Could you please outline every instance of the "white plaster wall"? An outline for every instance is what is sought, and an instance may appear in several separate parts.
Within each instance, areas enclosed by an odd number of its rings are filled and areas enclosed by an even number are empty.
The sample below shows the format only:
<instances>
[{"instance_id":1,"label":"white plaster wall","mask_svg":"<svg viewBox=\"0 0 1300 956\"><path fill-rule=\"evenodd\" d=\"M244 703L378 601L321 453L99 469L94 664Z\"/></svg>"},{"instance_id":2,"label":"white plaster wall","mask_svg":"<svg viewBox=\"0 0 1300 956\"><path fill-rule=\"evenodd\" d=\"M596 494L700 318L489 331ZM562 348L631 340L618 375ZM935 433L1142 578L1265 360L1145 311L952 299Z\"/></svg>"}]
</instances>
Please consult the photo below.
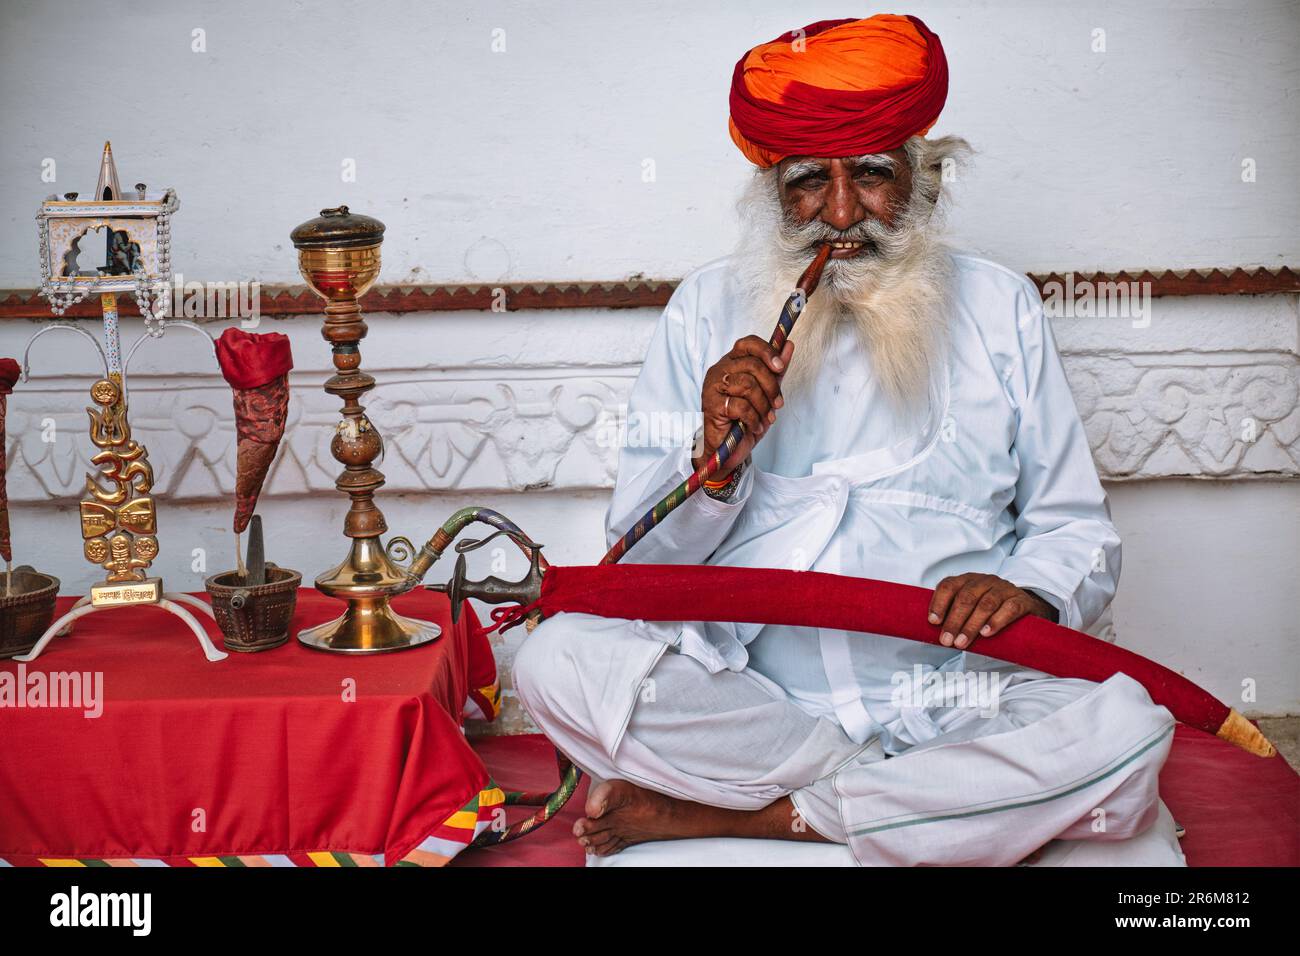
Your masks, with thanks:
<instances>
[{"instance_id":1,"label":"white plaster wall","mask_svg":"<svg viewBox=\"0 0 1300 956\"><path fill-rule=\"evenodd\" d=\"M190 278L297 281L288 232L321 208L344 203L386 221L385 282L674 277L721 253L733 240L732 201L749 168L726 134L727 94L733 65L746 48L808 23L872 10L840 0L762 0L750 3L449 0L6 0L0 7L0 82L5 110L0 158L0 287L31 287L36 273L34 213L44 194L93 188L100 146L112 138L123 184L175 185L184 207L174 221L175 267ZM940 34L950 59L952 93L935 132L965 135L980 151L976 166L956 187L953 226L965 245L1026 271L1147 266L1280 265L1300 261L1300 193L1293 184L1300 153L1295 109L1300 13L1290 0L1151 2L914 2L904 5ZM57 160L57 184L40 180L44 158ZM1241 163L1253 158L1257 181L1243 184ZM192 31L205 30L206 53L192 52ZM342 162L356 161L356 182L341 182ZM1105 30L1106 53L1092 52L1094 29ZM504 31L505 52L493 53L493 30ZM646 160L654 162L654 181L642 180Z\"/></svg>"},{"instance_id":2,"label":"white plaster wall","mask_svg":"<svg viewBox=\"0 0 1300 956\"><path fill-rule=\"evenodd\" d=\"M101 141L112 138L123 184L175 185L183 202L173 226L175 267L189 279L297 281L289 230L324 206L345 202L388 223L383 282L441 282L677 276L727 250L736 235L731 206L748 169L725 135L726 83L743 48L809 21L846 14L843 4L466 4L399 2L5 2L0 5L0 288L37 285L35 210L47 192L92 189ZM981 152L955 185L951 225L959 244L1023 271L1300 263L1300 134L1294 110L1300 16L1294 3L1027 4L916 3L909 6L943 37L954 75L949 106L935 132L965 134ZM1300 677L1294 658L1300 511L1296 296L1157 300L1149 328L1118 320L1057 320L1057 334L1126 545L1124 581L1115 611L1118 638L1239 702L1242 679L1258 680L1248 713L1300 713ZM595 560L615 455L595 439L593 423L625 399L656 317L651 310L372 316L362 354L380 383L368 404L388 442L382 502L395 532L422 539L456 507L481 502L514 516L560 563ZM228 395L198 337L180 329L141 351L133 367L133 424L148 446L160 487L160 570L170 588L198 589L204 574L230 567L233 447ZM67 592L83 592L96 577L81 557L75 509L88 459L84 406L93 363L81 340L46 336L33 354L34 378L10 399L9 434L15 558L59 574ZM320 391L329 360L314 317L264 322L293 338L293 422L260 508L274 537L270 558L313 576L344 554L335 462L324 451L338 404ZM0 321L0 354L17 355L37 323ZM43 159L57 160L57 182L41 182ZM1094 28L1106 30L1107 53L1091 52ZM207 52L191 52L192 30L204 29ZM492 53L493 29L505 30L506 52ZM356 182L341 181L342 162L356 160ZM1241 181L1245 158L1255 160L1256 182Z\"/></svg>"},{"instance_id":3,"label":"white plaster wall","mask_svg":"<svg viewBox=\"0 0 1300 956\"><path fill-rule=\"evenodd\" d=\"M1300 484L1293 482L1236 483L1178 480L1107 485L1114 517L1123 538L1123 573L1114 608L1117 642L1172 667L1247 714L1300 714L1300 667L1296 661L1296 586L1300 578Z\"/></svg>"}]
</instances>

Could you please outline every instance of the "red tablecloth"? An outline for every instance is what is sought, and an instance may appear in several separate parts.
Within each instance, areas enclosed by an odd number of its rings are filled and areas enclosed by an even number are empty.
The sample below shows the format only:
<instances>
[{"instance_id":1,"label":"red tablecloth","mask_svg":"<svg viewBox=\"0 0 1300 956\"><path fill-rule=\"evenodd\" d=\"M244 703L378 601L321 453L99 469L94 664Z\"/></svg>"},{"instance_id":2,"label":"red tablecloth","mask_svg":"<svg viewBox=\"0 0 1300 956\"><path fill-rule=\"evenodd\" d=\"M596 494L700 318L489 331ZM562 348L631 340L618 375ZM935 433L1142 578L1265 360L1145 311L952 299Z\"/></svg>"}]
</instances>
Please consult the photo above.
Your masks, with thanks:
<instances>
[{"instance_id":1,"label":"red tablecloth","mask_svg":"<svg viewBox=\"0 0 1300 956\"><path fill-rule=\"evenodd\" d=\"M208 662L183 622L155 606L99 611L75 622L72 635L58 638L30 665L0 660L0 681L25 689L24 702L31 703L34 683L74 672L102 679L102 714L87 718L84 707L0 705L0 859L16 865L159 861L168 865L362 865L446 862L490 821L503 796L462 734L461 715L467 700L494 711L497 697L494 662L470 608L453 628L444 596L419 590L394 601L397 611L441 624L443 635L427 647L381 655L337 655L306 649L293 640L273 650ZM338 615L344 605L303 588L291 633ZM213 620L204 623L216 643L221 636ZM69 608L72 598L62 598L57 613Z\"/></svg>"}]
</instances>

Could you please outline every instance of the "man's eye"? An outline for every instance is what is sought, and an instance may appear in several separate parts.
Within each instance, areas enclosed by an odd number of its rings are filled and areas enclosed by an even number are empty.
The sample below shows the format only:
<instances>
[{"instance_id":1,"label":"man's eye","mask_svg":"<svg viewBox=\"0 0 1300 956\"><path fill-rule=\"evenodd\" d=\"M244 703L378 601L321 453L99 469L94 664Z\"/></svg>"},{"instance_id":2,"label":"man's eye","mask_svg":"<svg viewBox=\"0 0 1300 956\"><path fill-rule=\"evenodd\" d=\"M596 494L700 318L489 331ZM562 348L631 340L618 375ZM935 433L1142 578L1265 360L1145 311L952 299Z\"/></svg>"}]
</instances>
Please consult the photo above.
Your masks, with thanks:
<instances>
[{"instance_id":1,"label":"man's eye","mask_svg":"<svg viewBox=\"0 0 1300 956\"><path fill-rule=\"evenodd\" d=\"M801 189L812 190L823 188L826 184L828 180L823 176L818 175L814 176L805 177L797 181L796 185Z\"/></svg>"},{"instance_id":2,"label":"man's eye","mask_svg":"<svg viewBox=\"0 0 1300 956\"><path fill-rule=\"evenodd\" d=\"M861 167L857 172L857 178L892 178L892 171L885 167L877 166Z\"/></svg>"}]
</instances>

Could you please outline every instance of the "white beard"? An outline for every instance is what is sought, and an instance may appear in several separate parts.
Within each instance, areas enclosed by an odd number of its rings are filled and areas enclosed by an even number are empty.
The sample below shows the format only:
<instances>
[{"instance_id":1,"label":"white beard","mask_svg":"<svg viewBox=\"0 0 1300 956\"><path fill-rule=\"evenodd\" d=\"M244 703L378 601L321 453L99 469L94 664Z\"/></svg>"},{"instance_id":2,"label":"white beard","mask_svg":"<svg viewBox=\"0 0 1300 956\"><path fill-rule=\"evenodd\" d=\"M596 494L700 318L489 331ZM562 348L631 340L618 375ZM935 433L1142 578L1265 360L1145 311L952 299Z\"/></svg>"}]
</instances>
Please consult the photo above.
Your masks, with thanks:
<instances>
[{"instance_id":1,"label":"white beard","mask_svg":"<svg viewBox=\"0 0 1300 956\"><path fill-rule=\"evenodd\" d=\"M795 324L791 337L796 351L781 387L788 400L796 399L817 376L842 322L849 322L857 334L881 390L897 414L921 413L935 368L947 346L952 262L931 221L933 205L914 192L913 198L892 230L873 220L848 229L843 238L867 241L862 253L850 259L830 260L818 289ZM778 195L774 170L757 175L741 200L743 235L733 259L739 286L748 300L751 328L767 340L783 305L812 256L811 247L834 231L819 221L799 227L785 220Z\"/></svg>"}]
</instances>

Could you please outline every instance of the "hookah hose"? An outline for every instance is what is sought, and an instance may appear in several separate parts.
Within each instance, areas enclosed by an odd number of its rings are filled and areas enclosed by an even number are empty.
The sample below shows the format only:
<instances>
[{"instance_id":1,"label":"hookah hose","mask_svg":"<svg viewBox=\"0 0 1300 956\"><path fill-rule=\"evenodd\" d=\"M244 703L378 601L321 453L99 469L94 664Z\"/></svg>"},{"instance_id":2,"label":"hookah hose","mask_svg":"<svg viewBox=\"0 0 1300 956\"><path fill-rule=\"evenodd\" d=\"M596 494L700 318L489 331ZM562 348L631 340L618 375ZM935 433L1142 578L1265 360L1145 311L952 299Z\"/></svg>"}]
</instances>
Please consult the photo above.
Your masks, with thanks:
<instances>
[{"instance_id":1,"label":"hookah hose","mask_svg":"<svg viewBox=\"0 0 1300 956\"><path fill-rule=\"evenodd\" d=\"M470 843L471 847L493 846L516 839L543 825L563 808L576 790L581 780L581 772L564 754L557 750L556 757L561 780L556 790L550 793L504 790L504 805L539 807L537 811L525 819L503 829L486 828ZM472 506L455 512L422 548L409 567L408 574L415 580L421 579L467 526L477 521L518 537L515 542L531 561L534 553L519 540L528 540L518 525L495 510ZM550 566L539 552L537 558L540 567L544 569Z\"/></svg>"},{"instance_id":2,"label":"hookah hose","mask_svg":"<svg viewBox=\"0 0 1300 956\"><path fill-rule=\"evenodd\" d=\"M600 561L600 565L616 563L655 526L693 494L722 467L743 438L746 430L744 423L734 420L723 442L703 465L642 516L605 555ZM803 273L783 307L769 343L778 354L783 348L797 319L820 282L821 276L832 249L830 243L824 243L819 248L813 261Z\"/></svg>"},{"instance_id":3,"label":"hookah hose","mask_svg":"<svg viewBox=\"0 0 1300 956\"><path fill-rule=\"evenodd\" d=\"M407 570L407 576L417 581L423 578L435 562L440 559L447 548L464 528L477 520L496 529L518 537L514 539L527 558L533 558L532 550L519 542L520 538L527 540L519 526L498 512L484 507L472 506L461 509L450 516L422 548ZM550 566L540 553L536 556L542 569Z\"/></svg>"},{"instance_id":4,"label":"hookah hose","mask_svg":"<svg viewBox=\"0 0 1300 956\"><path fill-rule=\"evenodd\" d=\"M743 422L733 421L724 441L702 466L643 515L604 556L599 565L615 564L640 540L688 498L699 490L707 480L721 468L744 437L746 429ZM486 829L470 845L476 847L498 845L521 837L544 824L562 809L575 792L581 780L582 772L563 754L557 750L556 754L561 778L559 786L550 794L510 791L505 792L505 805L540 807L533 815L503 830ZM778 353L782 350L797 320L819 283L832 249L830 243L823 243L784 305L768 344ZM482 520L499 528L517 530L514 525L502 516L487 509L470 508L456 513L439 531L426 549L436 548L435 561L458 531L472 520ZM429 569L426 564L419 574Z\"/></svg>"},{"instance_id":5,"label":"hookah hose","mask_svg":"<svg viewBox=\"0 0 1300 956\"><path fill-rule=\"evenodd\" d=\"M581 772L557 749L556 754L561 783L553 793L504 790L504 805L535 806L540 808L535 814L503 830L486 829L471 842L472 847L495 845L515 839L544 824L562 808L575 791L581 779ZM527 558L533 559L533 551L522 543L527 538L517 524L493 509L471 506L459 510L449 517L422 548L406 572L413 580L420 580L466 527L476 521L511 535ZM539 552L536 556L540 567L544 570L550 565Z\"/></svg>"}]
</instances>

